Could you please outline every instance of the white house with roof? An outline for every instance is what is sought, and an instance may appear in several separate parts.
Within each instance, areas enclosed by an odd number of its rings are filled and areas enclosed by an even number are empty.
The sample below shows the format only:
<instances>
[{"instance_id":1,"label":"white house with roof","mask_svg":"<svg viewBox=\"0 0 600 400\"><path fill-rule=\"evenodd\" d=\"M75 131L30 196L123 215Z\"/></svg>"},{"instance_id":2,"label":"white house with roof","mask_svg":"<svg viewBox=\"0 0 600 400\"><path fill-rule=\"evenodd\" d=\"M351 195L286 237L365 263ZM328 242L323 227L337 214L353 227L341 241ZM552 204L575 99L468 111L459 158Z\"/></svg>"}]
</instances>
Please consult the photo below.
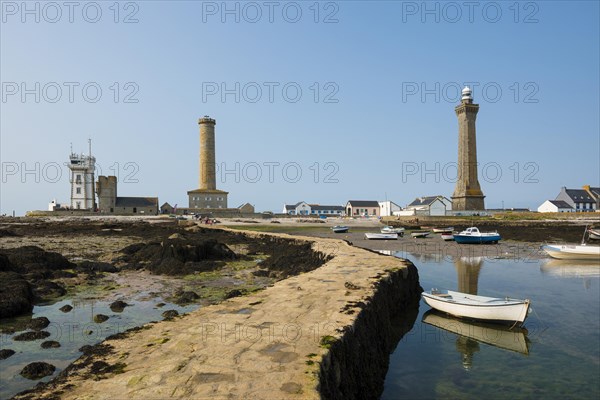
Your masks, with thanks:
<instances>
[{"instance_id":1,"label":"white house with roof","mask_svg":"<svg viewBox=\"0 0 600 400\"><path fill-rule=\"evenodd\" d=\"M445 216L450 211L452 211L452 201L443 196L440 195L436 196L428 196L416 198L415 200L408 205L404 211L398 213L396 214L405 216L416 215Z\"/></svg>"},{"instance_id":2,"label":"white house with roof","mask_svg":"<svg viewBox=\"0 0 600 400\"><path fill-rule=\"evenodd\" d=\"M566 187L562 187L560 192L557 196L555 200L563 201L567 203L577 212L592 212L600 210L600 188L587 185L580 189L567 189Z\"/></svg>"},{"instance_id":3,"label":"white house with roof","mask_svg":"<svg viewBox=\"0 0 600 400\"><path fill-rule=\"evenodd\" d=\"M402 210L402 208L394 202L385 200L387 201L380 201L378 202L380 207L380 216L393 216L395 212L398 212Z\"/></svg>"},{"instance_id":4,"label":"white house with roof","mask_svg":"<svg viewBox=\"0 0 600 400\"><path fill-rule=\"evenodd\" d=\"M331 216L340 216L344 215L345 207L338 205L329 205L309 204L303 201L292 205L284 205L283 212L284 214L293 215L315 215L322 216L320 215Z\"/></svg>"},{"instance_id":5,"label":"white house with roof","mask_svg":"<svg viewBox=\"0 0 600 400\"><path fill-rule=\"evenodd\" d=\"M345 208L347 216L360 217L376 216L380 216L381 211L379 202L374 200L349 200L346 204Z\"/></svg>"},{"instance_id":6,"label":"white house with roof","mask_svg":"<svg viewBox=\"0 0 600 400\"><path fill-rule=\"evenodd\" d=\"M571 205L564 201L560 200L547 200L537 208L537 212L544 213L570 212L574 212L575 210Z\"/></svg>"}]
</instances>

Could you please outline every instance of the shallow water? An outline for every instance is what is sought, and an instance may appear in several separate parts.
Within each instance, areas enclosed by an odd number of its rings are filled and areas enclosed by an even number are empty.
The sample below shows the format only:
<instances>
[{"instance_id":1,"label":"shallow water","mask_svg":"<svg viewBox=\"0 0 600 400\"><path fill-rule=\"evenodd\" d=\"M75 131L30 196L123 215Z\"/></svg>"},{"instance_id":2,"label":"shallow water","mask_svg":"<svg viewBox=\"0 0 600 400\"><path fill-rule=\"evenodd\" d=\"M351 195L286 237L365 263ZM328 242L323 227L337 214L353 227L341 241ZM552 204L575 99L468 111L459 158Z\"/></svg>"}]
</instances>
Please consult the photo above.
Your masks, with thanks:
<instances>
[{"instance_id":1,"label":"shallow water","mask_svg":"<svg viewBox=\"0 0 600 400\"><path fill-rule=\"evenodd\" d=\"M8 398L21 391L32 388L39 382L49 381L81 355L80 348L85 345L93 345L98 343L108 336L153 321L159 321L163 319L161 315L164 311L174 309L181 314L197 309L199 305L180 306L166 302L162 308L155 305L164 301L160 298L154 298L150 300L140 301L126 300L129 305L121 312L113 312L109 306L111 302L90 300L65 300L49 305L33 307L33 316L21 317L17 319L3 321L4 328L10 322L26 321L30 319L44 316L50 320L50 325L43 330L50 332L51 336L41 340L29 341L15 341L11 339L17 334L0 334L0 348L6 348L14 350L15 354L4 360L0 360L0 399ZM19 373L25 365L36 361L44 361L55 366L56 370L53 375L39 380L30 380L22 377ZM61 347L57 348L43 349L39 344L49 340L60 341ZM92 317L96 314L103 314L109 316L108 320L102 323L95 323ZM68 304L74 307L71 311L64 313L58 309Z\"/></svg>"},{"instance_id":2,"label":"shallow water","mask_svg":"<svg viewBox=\"0 0 600 400\"><path fill-rule=\"evenodd\" d=\"M457 258L413 255L397 254L411 260L418 267L421 284L425 291L432 288L447 289L495 297L530 298L533 310L524 324L526 331L512 331L492 326L481 327L438 314L426 313L430 308L421 300L418 318L413 328L400 342L390 358L390 364L384 387L383 399L446 399L450 398L471 399L491 398L496 399L528 399L535 398L558 399L585 399L600 398L600 265L588 262L566 262L544 259L521 259Z\"/></svg>"}]
</instances>

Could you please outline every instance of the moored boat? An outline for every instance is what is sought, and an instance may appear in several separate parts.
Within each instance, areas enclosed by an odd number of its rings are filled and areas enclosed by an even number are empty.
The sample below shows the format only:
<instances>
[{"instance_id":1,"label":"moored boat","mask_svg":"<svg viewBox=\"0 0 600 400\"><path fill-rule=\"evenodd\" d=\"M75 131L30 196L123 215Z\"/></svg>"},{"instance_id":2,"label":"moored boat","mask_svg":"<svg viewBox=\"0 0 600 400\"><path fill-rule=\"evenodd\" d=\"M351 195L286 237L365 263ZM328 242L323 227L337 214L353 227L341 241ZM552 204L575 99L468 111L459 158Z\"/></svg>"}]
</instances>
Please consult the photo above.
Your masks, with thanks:
<instances>
[{"instance_id":1,"label":"moored boat","mask_svg":"<svg viewBox=\"0 0 600 400\"><path fill-rule=\"evenodd\" d=\"M365 233L365 238L371 240L397 240L398 238L398 234L396 233Z\"/></svg>"},{"instance_id":2,"label":"moored boat","mask_svg":"<svg viewBox=\"0 0 600 400\"><path fill-rule=\"evenodd\" d=\"M454 227L448 227L444 228L434 228L432 229L433 233L440 233L444 234L445 233L451 233L454 231Z\"/></svg>"},{"instance_id":3,"label":"moored boat","mask_svg":"<svg viewBox=\"0 0 600 400\"><path fill-rule=\"evenodd\" d=\"M559 244L549 244L541 247L543 250L552 257L558 259L581 260L596 260L600 261L600 246L583 244L579 245Z\"/></svg>"},{"instance_id":4,"label":"moored boat","mask_svg":"<svg viewBox=\"0 0 600 400\"><path fill-rule=\"evenodd\" d=\"M423 238L427 237L430 233L429 231L414 231L410 233L413 238Z\"/></svg>"},{"instance_id":5,"label":"moored boat","mask_svg":"<svg viewBox=\"0 0 600 400\"><path fill-rule=\"evenodd\" d=\"M405 229L401 227L385 226L380 229L381 234L382 233L396 233L400 235L401 236L405 235L404 234Z\"/></svg>"},{"instance_id":6,"label":"moored boat","mask_svg":"<svg viewBox=\"0 0 600 400\"><path fill-rule=\"evenodd\" d=\"M450 233L443 233L439 236L445 241L452 241L454 240L454 236L452 232Z\"/></svg>"},{"instance_id":7,"label":"moored boat","mask_svg":"<svg viewBox=\"0 0 600 400\"><path fill-rule=\"evenodd\" d=\"M530 303L528 299L495 298L475 295L452 291L441 291L433 288L430 292L423 292L422 296L425 302L431 307L435 309L457 317L494 322L499 322L515 324L524 322L527 317L529 311Z\"/></svg>"},{"instance_id":8,"label":"moored boat","mask_svg":"<svg viewBox=\"0 0 600 400\"><path fill-rule=\"evenodd\" d=\"M496 243L502 238L498 232L480 232L477 227L471 227L459 233L453 235L456 242L460 244L473 244L492 243Z\"/></svg>"},{"instance_id":9,"label":"moored boat","mask_svg":"<svg viewBox=\"0 0 600 400\"><path fill-rule=\"evenodd\" d=\"M600 240L600 229L594 229L590 228L588 231L589 235L589 238L593 240Z\"/></svg>"},{"instance_id":10,"label":"moored boat","mask_svg":"<svg viewBox=\"0 0 600 400\"><path fill-rule=\"evenodd\" d=\"M335 226L331 228L334 233L344 233L348 232L349 228L348 226Z\"/></svg>"}]
</instances>

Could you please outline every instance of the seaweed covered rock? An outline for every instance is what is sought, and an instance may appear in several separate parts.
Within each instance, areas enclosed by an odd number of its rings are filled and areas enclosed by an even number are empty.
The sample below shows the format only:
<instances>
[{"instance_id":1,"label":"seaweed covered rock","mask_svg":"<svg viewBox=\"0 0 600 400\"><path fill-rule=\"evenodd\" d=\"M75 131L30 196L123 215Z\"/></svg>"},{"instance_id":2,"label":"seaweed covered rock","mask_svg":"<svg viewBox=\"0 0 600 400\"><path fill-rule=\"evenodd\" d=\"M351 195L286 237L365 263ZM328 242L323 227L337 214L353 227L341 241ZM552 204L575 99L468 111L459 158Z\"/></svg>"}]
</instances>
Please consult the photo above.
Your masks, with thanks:
<instances>
[{"instance_id":1,"label":"seaweed covered rock","mask_svg":"<svg viewBox=\"0 0 600 400\"><path fill-rule=\"evenodd\" d=\"M120 251L123 255L121 260L131 269L145 268L154 274L177 275L185 275L200 271L210 271L224 265L219 261L236 259L236 254L226 245L213 239L197 240L178 239L168 239L161 242L153 242L146 244L137 244L131 245Z\"/></svg>"},{"instance_id":2,"label":"seaweed covered rock","mask_svg":"<svg viewBox=\"0 0 600 400\"><path fill-rule=\"evenodd\" d=\"M3 360L8 358L15 354L15 351L11 349L0 349L0 360Z\"/></svg>"},{"instance_id":3,"label":"seaweed covered rock","mask_svg":"<svg viewBox=\"0 0 600 400\"><path fill-rule=\"evenodd\" d=\"M18 341L30 341L43 339L48 337L51 335L50 332L46 331L28 331L17 335L13 337L13 340Z\"/></svg>"},{"instance_id":4,"label":"seaweed covered rock","mask_svg":"<svg viewBox=\"0 0 600 400\"><path fill-rule=\"evenodd\" d=\"M32 311L34 297L31 286L22 276L14 272L0 272L0 282L3 282L0 286L0 318L4 318L11 317L27 313Z\"/></svg>"},{"instance_id":5,"label":"seaweed covered rock","mask_svg":"<svg viewBox=\"0 0 600 400\"><path fill-rule=\"evenodd\" d=\"M33 362L24 367L20 373L20 375L28 379L33 380L37 380L42 378L53 374L56 368L56 367L51 364L44 362Z\"/></svg>"},{"instance_id":6,"label":"seaweed covered rock","mask_svg":"<svg viewBox=\"0 0 600 400\"><path fill-rule=\"evenodd\" d=\"M1 252L8 258L10 265L12 271L24 273L36 270L58 270L71 269L76 266L59 253L46 251L36 246L24 246L19 248L7 249L3 249Z\"/></svg>"},{"instance_id":7,"label":"seaweed covered rock","mask_svg":"<svg viewBox=\"0 0 600 400\"><path fill-rule=\"evenodd\" d=\"M120 300L117 300L110 304L110 307L111 311L115 312L119 312L119 313L123 311L125 307L129 306L130 305L125 302Z\"/></svg>"},{"instance_id":8,"label":"seaweed covered rock","mask_svg":"<svg viewBox=\"0 0 600 400\"><path fill-rule=\"evenodd\" d=\"M28 327L30 329L37 331L39 331L47 327L50 323L49 319L46 317L37 317L39 318L34 318L29 322Z\"/></svg>"}]
</instances>

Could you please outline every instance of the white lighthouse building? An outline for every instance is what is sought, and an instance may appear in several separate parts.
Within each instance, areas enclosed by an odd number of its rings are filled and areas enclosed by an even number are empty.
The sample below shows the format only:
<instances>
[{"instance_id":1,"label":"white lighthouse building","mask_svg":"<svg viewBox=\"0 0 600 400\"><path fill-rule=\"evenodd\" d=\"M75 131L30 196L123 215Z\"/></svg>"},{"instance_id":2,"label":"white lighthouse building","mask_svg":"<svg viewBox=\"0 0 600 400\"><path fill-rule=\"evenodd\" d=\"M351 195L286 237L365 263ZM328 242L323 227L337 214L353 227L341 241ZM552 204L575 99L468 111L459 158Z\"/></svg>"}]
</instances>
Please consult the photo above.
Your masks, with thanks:
<instances>
[{"instance_id":1,"label":"white lighthouse building","mask_svg":"<svg viewBox=\"0 0 600 400\"><path fill-rule=\"evenodd\" d=\"M89 139L89 155L79 154L75 154L71 148L70 161L68 166L71 171L71 176L70 180L71 186L71 209L96 210L95 199L94 181L95 165L95 158L91 153L91 139Z\"/></svg>"}]
</instances>

